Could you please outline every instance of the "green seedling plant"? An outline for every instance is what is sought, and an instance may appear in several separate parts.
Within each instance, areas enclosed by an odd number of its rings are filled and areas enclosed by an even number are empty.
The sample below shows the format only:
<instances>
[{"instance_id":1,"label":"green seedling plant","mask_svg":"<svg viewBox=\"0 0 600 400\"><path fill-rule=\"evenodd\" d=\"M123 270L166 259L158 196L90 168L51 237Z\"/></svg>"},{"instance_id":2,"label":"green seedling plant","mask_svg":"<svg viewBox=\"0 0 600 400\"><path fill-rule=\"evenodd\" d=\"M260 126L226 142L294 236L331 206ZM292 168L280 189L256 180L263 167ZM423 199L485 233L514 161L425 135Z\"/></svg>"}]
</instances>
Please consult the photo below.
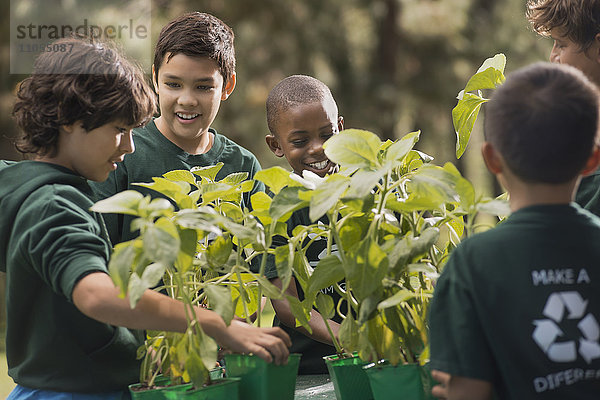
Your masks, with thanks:
<instances>
[{"instance_id":1,"label":"green seedling plant","mask_svg":"<svg viewBox=\"0 0 600 400\"><path fill-rule=\"evenodd\" d=\"M308 206L312 222L327 216L328 225L316 223L295 228L286 245L274 249L278 272L284 283L294 274L306 294L303 301L288 297L298 323L309 330L308 321L310 310L314 307L327 319L339 312L343 319L338 338L331 336L339 354L357 353L364 361L386 359L390 364L424 362L427 357L427 310L433 290L433 284L450 252L463 237L473 232L475 216L483 211L502 216L507 210L505 202L477 196L471 183L449 162L442 167L433 165L431 157L413 149L421 132L413 132L394 142L382 142L374 133L350 128L331 138L324 144L326 156L341 167L339 172L322 178L310 173L299 179L277 168L262 171L256 178L263 181L275 194L269 206L269 217L274 221L281 221L295 211ZM328 253L313 270L306 259L307 237L324 236L328 241ZM331 297L322 295L319 290L333 285L342 297L338 304L333 304ZM335 243L338 253L331 251Z\"/></svg>"},{"instance_id":2,"label":"green seedling plant","mask_svg":"<svg viewBox=\"0 0 600 400\"><path fill-rule=\"evenodd\" d=\"M237 311L238 317L249 319L251 314L259 309L261 290L272 296L280 296L278 289L256 273L251 272L250 263L270 246L270 238L254 216L242 207L242 195L252 189L255 181L247 180L247 173L234 173L218 181L216 176L223 163L210 167L171 171L149 183L138 184L162 194L165 198L152 199L134 190L125 191L95 204L92 209L97 212L129 214L135 216L131 226L141 232L138 238L116 245L109 264L109 272L122 297L127 296L133 309L145 290L153 288L164 291L185 304L188 326L185 333L149 332L145 346L139 350L139 357L143 358L140 382L151 387L157 375L165 370L173 381L191 382L198 388L210 381L209 370L216 365L218 347L214 340L203 332L195 316L194 307L202 306L214 309L228 325Z\"/></svg>"}]
</instances>

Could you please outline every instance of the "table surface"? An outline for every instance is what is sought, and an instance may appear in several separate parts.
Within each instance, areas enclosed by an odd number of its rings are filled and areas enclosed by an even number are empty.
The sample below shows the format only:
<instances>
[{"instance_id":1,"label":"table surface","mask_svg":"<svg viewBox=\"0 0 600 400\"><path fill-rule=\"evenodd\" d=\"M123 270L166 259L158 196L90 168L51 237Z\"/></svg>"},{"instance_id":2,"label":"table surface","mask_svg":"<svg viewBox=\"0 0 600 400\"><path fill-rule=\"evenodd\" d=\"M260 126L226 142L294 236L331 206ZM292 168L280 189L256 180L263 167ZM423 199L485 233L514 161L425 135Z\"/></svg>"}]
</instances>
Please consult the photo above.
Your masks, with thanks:
<instances>
[{"instance_id":1,"label":"table surface","mask_svg":"<svg viewBox=\"0 0 600 400\"><path fill-rule=\"evenodd\" d=\"M322 375L301 375L297 376L296 382L295 395L294 399L297 400L321 399L336 400L333 384L328 374L324 374Z\"/></svg>"}]
</instances>

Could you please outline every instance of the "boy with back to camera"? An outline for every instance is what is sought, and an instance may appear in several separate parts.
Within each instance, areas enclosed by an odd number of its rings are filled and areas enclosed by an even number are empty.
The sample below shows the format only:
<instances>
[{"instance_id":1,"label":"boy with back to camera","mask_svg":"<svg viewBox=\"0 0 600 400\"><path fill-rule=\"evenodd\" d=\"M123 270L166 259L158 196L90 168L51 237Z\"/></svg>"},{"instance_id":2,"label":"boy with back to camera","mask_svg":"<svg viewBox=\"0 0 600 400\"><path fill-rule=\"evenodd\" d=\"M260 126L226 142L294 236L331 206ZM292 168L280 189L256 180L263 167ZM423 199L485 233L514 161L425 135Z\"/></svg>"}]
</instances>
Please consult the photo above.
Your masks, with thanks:
<instances>
[{"instance_id":1,"label":"boy with back to camera","mask_svg":"<svg viewBox=\"0 0 600 400\"><path fill-rule=\"evenodd\" d=\"M295 75L281 80L271 91L266 102L267 120L271 134L266 136L266 142L273 153L277 156L286 158L294 173L302 176L302 170L310 171L322 177L334 171L336 167L325 155L322 143L343 129L343 118L338 115L338 108L328 87L320 81L309 76ZM275 311L275 324L279 324L292 338L292 352L302 354L298 374L322 374L328 372L322 356L335 354L335 348L322 316L314 308L311 313L310 325L312 329L312 335L302 327L296 327L295 320L286 298L271 300ZM313 242L306 253L310 264L313 268L326 253L327 239L321 238ZM295 226L311 224L308 214L308 208L295 211L288 221L288 235L291 235ZM282 288L282 281L277 276L277 270L273 258L268 258L266 275L277 287ZM286 291L288 295L303 299L303 291L293 276ZM328 321L330 327L336 336L341 322L340 316ZM332 297L336 305L341 296L331 287L321 292ZM280 243L274 239L274 245L286 245L285 240ZM320 222L329 224L325 216Z\"/></svg>"},{"instance_id":2,"label":"boy with back to camera","mask_svg":"<svg viewBox=\"0 0 600 400\"><path fill-rule=\"evenodd\" d=\"M600 219L573 203L573 196L581 177L598 167L600 156L597 144L599 104L597 88L579 71L572 67L539 62L510 74L504 84L496 90L487 106L482 151L487 166L509 193L512 215L493 229L466 239L453 252L436 286L430 312L431 368L451 375L445 393L442 386L434 387L434 394L452 399L491 399L493 395L500 399L597 399L600 392L600 347L599 342L600 286Z\"/></svg>"},{"instance_id":3,"label":"boy with back to camera","mask_svg":"<svg viewBox=\"0 0 600 400\"><path fill-rule=\"evenodd\" d=\"M600 87L600 0L527 0L527 17L535 31L541 35L554 39L554 44L549 57L551 62L570 65L579 69L594 83ZM597 215L600 215L600 171L596 171L582 179L575 200L578 204Z\"/></svg>"},{"instance_id":4,"label":"boy with back to camera","mask_svg":"<svg viewBox=\"0 0 600 400\"><path fill-rule=\"evenodd\" d=\"M228 98L234 90L236 82L235 64L234 35L230 27L214 16L205 13L193 12L177 17L162 28L157 41L152 70L152 77L160 108L160 116L143 127L134 130L135 153L126 156L106 181L92 185L98 199L104 199L124 190L133 189L154 196L160 196L157 192L138 186L132 186L133 183L150 182L168 171L180 169L188 170L196 166L204 167L223 162L223 166L217 175L217 180L235 172L247 172L250 180L261 168L259 162L252 153L219 133L211 127L219 109L220 103ZM131 239L137 235L129 230L133 217L108 213L105 218L110 236L114 244ZM250 207L249 196L258 191L265 191L262 182L256 182L253 191L243 195L243 205Z\"/></svg>"},{"instance_id":5,"label":"boy with back to camera","mask_svg":"<svg viewBox=\"0 0 600 400\"><path fill-rule=\"evenodd\" d=\"M10 400L41 399L106 400L128 398L127 386L138 381L140 365L135 351L144 341L143 329L185 332L187 325L187 314L181 302L151 290L146 290L135 309L130 309L128 298L121 298L107 271L111 245L101 216L91 211L93 193L87 180L102 181L133 148L132 128L146 122L155 111L154 96L140 71L109 46L80 39L62 39L54 43L70 51L42 53L36 61L32 75L20 84L12 114L23 133L17 146L21 152L33 155L33 161L0 162L0 268L7 276L6 299L7 309L6 350L9 374L17 385L9 396ZM289 337L278 328L260 329L234 320L229 327L215 312L196 308L196 316L204 331L223 346L239 352L253 352L268 361L285 362L288 353Z\"/></svg>"}]
</instances>

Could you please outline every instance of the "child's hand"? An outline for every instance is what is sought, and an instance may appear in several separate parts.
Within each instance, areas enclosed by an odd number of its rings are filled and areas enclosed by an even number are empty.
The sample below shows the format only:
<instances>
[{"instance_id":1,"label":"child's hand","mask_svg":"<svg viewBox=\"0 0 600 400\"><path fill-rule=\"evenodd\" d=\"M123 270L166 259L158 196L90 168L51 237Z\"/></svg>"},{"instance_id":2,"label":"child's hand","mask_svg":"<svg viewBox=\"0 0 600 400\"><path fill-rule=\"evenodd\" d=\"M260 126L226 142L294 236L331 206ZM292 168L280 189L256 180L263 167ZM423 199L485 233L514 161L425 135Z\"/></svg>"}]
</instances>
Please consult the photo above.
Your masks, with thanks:
<instances>
[{"instance_id":1,"label":"child's hand","mask_svg":"<svg viewBox=\"0 0 600 400\"><path fill-rule=\"evenodd\" d=\"M288 335L284 331L277 327L269 328L259 328L236 320L232 320L230 325L226 330L225 335L221 341L223 346L234 352L245 353L251 353L256 355L268 362L273 362L278 365L286 364L288 358L291 341Z\"/></svg>"},{"instance_id":2,"label":"child's hand","mask_svg":"<svg viewBox=\"0 0 600 400\"><path fill-rule=\"evenodd\" d=\"M451 375L441 371L435 370L431 371L432 376L439 384L435 385L432 389L432 395L439 399L447 399L448 395L448 386L451 376Z\"/></svg>"}]
</instances>

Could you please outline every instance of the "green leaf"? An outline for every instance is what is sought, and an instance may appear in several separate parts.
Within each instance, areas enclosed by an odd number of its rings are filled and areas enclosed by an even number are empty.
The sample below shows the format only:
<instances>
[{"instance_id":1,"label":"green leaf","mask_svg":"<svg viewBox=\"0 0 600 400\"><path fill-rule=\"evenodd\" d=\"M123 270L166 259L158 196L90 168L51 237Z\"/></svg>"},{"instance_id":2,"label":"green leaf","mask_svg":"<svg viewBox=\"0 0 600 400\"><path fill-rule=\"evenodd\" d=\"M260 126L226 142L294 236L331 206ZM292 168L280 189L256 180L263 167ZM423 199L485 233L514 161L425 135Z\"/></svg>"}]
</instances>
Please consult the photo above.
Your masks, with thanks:
<instances>
[{"instance_id":1,"label":"green leaf","mask_svg":"<svg viewBox=\"0 0 600 400\"><path fill-rule=\"evenodd\" d=\"M306 191L306 189L299 187L285 187L274 197L270 207L270 213L273 220L281 220L286 214L290 214L296 210L309 206L309 201L299 199L299 194Z\"/></svg>"},{"instance_id":2,"label":"green leaf","mask_svg":"<svg viewBox=\"0 0 600 400\"><path fill-rule=\"evenodd\" d=\"M235 186L245 181L248 177L248 172L235 172L237 173L232 173L228 175L220 181L218 182L220 182ZM249 181L252 182L253 185L253 181Z\"/></svg>"},{"instance_id":3,"label":"green leaf","mask_svg":"<svg viewBox=\"0 0 600 400\"><path fill-rule=\"evenodd\" d=\"M452 111L452 119L457 138L456 147L456 157L460 158L465 151L478 114L482 104L488 101L487 99L468 93L464 93L462 99L459 100L458 103Z\"/></svg>"},{"instance_id":4,"label":"green leaf","mask_svg":"<svg viewBox=\"0 0 600 400\"><path fill-rule=\"evenodd\" d=\"M315 191L310 201L309 217L311 221L316 221L324 215L328 211L334 208L341 196L343 195L350 183L350 179L337 174L329 176L325 184L320 185Z\"/></svg>"},{"instance_id":5,"label":"green leaf","mask_svg":"<svg viewBox=\"0 0 600 400\"><path fill-rule=\"evenodd\" d=\"M251 215L252 215L259 219L262 224L266 226L271 224L272 220L271 216L269 213L269 209L272 202L272 198L264 192L256 192L251 197L251 202L252 208Z\"/></svg>"},{"instance_id":6,"label":"green leaf","mask_svg":"<svg viewBox=\"0 0 600 400\"><path fill-rule=\"evenodd\" d=\"M215 182L217 174L223 166L224 164L223 162L219 162L215 165L203 167L196 166L191 168L190 170L193 174L203 178L203 181Z\"/></svg>"},{"instance_id":7,"label":"green leaf","mask_svg":"<svg viewBox=\"0 0 600 400\"><path fill-rule=\"evenodd\" d=\"M406 134L406 135L389 146L385 154L385 162L394 165L402 160L413 148L416 143L419 139L420 135L420 131L417 131Z\"/></svg>"},{"instance_id":8,"label":"green leaf","mask_svg":"<svg viewBox=\"0 0 600 400\"><path fill-rule=\"evenodd\" d=\"M347 168L377 168L377 157L381 143L379 137L373 133L368 131L355 129L347 129L328 139L324 145L325 153L330 160Z\"/></svg>"},{"instance_id":9,"label":"green leaf","mask_svg":"<svg viewBox=\"0 0 600 400\"><path fill-rule=\"evenodd\" d=\"M290 172L280 167L272 167L267 169L259 171L255 174L254 179L263 182L274 194L278 194L283 187L290 186L297 186L296 182L290 178Z\"/></svg>"},{"instance_id":10,"label":"green leaf","mask_svg":"<svg viewBox=\"0 0 600 400\"><path fill-rule=\"evenodd\" d=\"M341 343L345 350L350 353L358 350L358 339L359 341L358 325L350 313L346 317L342 322L339 331L338 335Z\"/></svg>"},{"instance_id":11,"label":"green leaf","mask_svg":"<svg viewBox=\"0 0 600 400\"><path fill-rule=\"evenodd\" d=\"M387 269L388 260L386 255L378 245L370 240L364 240L352 254L355 265L344 265L347 278L359 302L363 300L376 290L380 290L382 286L382 281Z\"/></svg>"},{"instance_id":12,"label":"green leaf","mask_svg":"<svg viewBox=\"0 0 600 400\"><path fill-rule=\"evenodd\" d=\"M381 299L381 292L376 292L371 294L360 302L358 324L362 325L372 318L377 307Z\"/></svg>"},{"instance_id":13,"label":"green leaf","mask_svg":"<svg viewBox=\"0 0 600 400\"><path fill-rule=\"evenodd\" d=\"M484 71L491 67L503 73L505 68L506 63L506 59L505 54L499 53L494 56L485 60L484 61L481 66L478 70L477 73Z\"/></svg>"},{"instance_id":14,"label":"green leaf","mask_svg":"<svg viewBox=\"0 0 600 400\"><path fill-rule=\"evenodd\" d=\"M104 213L112 213L125 214L139 216L138 206L144 197L141 193L133 190L127 190L116 194L106 199L99 201L93 205L90 209L95 212Z\"/></svg>"},{"instance_id":15,"label":"green leaf","mask_svg":"<svg viewBox=\"0 0 600 400\"><path fill-rule=\"evenodd\" d=\"M176 201L179 196L176 194L186 195L190 192L191 188L189 183L182 181L171 181L167 179L158 177L153 177L153 183L135 183L132 185L145 187L151 189L160 193Z\"/></svg>"},{"instance_id":16,"label":"green leaf","mask_svg":"<svg viewBox=\"0 0 600 400\"><path fill-rule=\"evenodd\" d=\"M135 272L130 275L127 292L129 299L130 307L133 309L143 294L149 287L145 285L138 275Z\"/></svg>"},{"instance_id":17,"label":"green leaf","mask_svg":"<svg viewBox=\"0 0 600 400\"><path fill-rule=\"evenodd\" d=\"M320 260L313 272L308 281L307 296L309 298L309 294L316 293L322 289L330 287L330 286L343 280L345 275L341 261L337 255L330 254Z\"/></svg>"},{"instance_id":18,"label":"green leaf","mask_svg":"<svg viewBox=\"0 0 600 400\"><path fill-rule=\"evenodd\" d=\"M317 295L315 303L318 311L324 319L332 319L335 315L334 303L332 297L319 292Z\"/></svg>"},{"instance_id":19,"label":"green leaf","mask_svg":"<svg viewBox=\"0 0 600 400\"><path fill-rule=\"evenodd\" d=\"M216 238L207 248L207 259L212 267L218 267L227 262L233 249L233 244L230 237L225 238L221 236Z\"/></svg>"},{"instance_id":20,"label":"green leaf","mask_svg":"<svg viewBox=\"0 0 600 400\"><path fill-rule=\"evenodd\" d=\"M198 239L197 230L181 228L178 227L178 235L180 239L180 250L178 254L175 262L175 266L177 270L181 272L185 272L189 270L193 265L193 261L195 257Z\"/></svg>"},{"instance_id":21,"label":"green leaf","mask_svg":"<svg viewBox=\"0 0 600 400\"><path fill-rule=\"evenodd\" d=\"M357 245L362 240L363 236L363 230L364 226L369 223L363 218L353 218L345 220L343 225L339 229L339 235L341 243L344 249L349 249Z\"/></svg>"},{"instance_id":22,"label":"green leaf","mask_svg":"<svg viewBox=\"0 0 600 400\"><path fill-rule=\"evenodd\" d=\"M387 308L394 307L403 302L416 297L415 293L406 289L401 289L390 297L382 301L377 305L377 309L382 310Z\"/></svg>"},{"instance_id":23,"label":"green leaf","mask_svg":"<svg viewBox=\"0 0 600 400\"><path fill-rule=\"evenodd\" d=\"M186 358L185 365L185 369L189 375L194 388L202 388L204 384L208 381L209 376L209 372L203 362L202 358L194 351L190 351Z\"/></svg>"},{"instance_id":24,"label":"green leaf","mask_svg":"<svg viewBox=\"0 0 600 400\"><path fill-rule=\"evenodd\" d=\"M226 324L229 325L234 315L234 311L233 304L231 300L231 291L226 286L219 286L211 284L204 285L204 290L208 297L210 308L222 317Z\"/></svg>"},{"instance_id":25,"label":"green leaf","mask_svg":"<svg viewBox=\"0 0 600 400\"><path fill-rule=\"evenodd\" d=\"M171 181L177 181L186 182L191 185L197 186L196 179L194 175L190 171L186 170L173 170L161 175L165 178Z\"/></svg>"},{"instance_id":26,"label":"green leaf","mask_svg":"<svg viewBox=\"0 0 600 400\"><path fill-rule=\"evenodd\" d=\"M389 168L379 168L381 169L373 170L360 169L352 176L349 189L345 195L345 197L354 198L364 198L368 196L375 187L389 171Z\"/></svg>"},{"instance_id":27,"label":"green leaf","mask_svg":"<svg viewBox=\"0 0 600 400\"><path fill-rule=\"evenodd\" d=\"M493 67L489 67L489 68L477 73L470 78L464 90L465 92L469 92L481 90L486 89L494 89L500 85L504 82L505 78L502 72L498 70Z\"/></svg>"},{"instance_id":28,"label":"green leaf","mask_svg":"<svg viewBox=\"0 0 600 400\"><path fill-rule=\"evenodd\" d=\"M482 212L501 217L509 216L511 212L510 208L510 204L506 200L498 199L490 199L492 200L483 201L477 204L476 210Z\"/></svg>"},{"instance_id":29,"label":"green leaf","mask_svg":"<svg viewBox=\"0 0 600 400\"><path fill-rule=\"evenodd\" d=\"M180 246L180 240L175 225L169 220L165 218L160 218L155 224L150 226L143 234L143 245L144 253L149 260L156 262L161 262L167 265L172 265L177 258Z\"/></svg>"},{"instance_id":30,"label":"green leaf","mask_svg":"<svg viewBox=\"0 0 600 400\"><path fill-rule=\"evenodd\" d=\"M282 297L280 290L274 285L265 277L252 274L258 282L263 290L263 293L270 298L274 299L278 299Z\"/></svg>"},{"instance_id":31,"label":"green leaf","mask_svg":"<svg viewBox=\"0 0 600 400\"><path fill-rule=\"evenodd\" d=\"M148 288L152 288L156 287L163 277L166 270L167 266L159 262L155 263L152 263L145 268L143 273L141 277L141 280L144 286Z\"/></svg>"},{"instance_id":32,"label":"green leaf","mask_svg":"<svg viewBox=\"0 0 600 400\"><path fill-rule=\"evenodd\" d=\"M296 320L296 326L301 326L305 328L312 335L312 329L309 324L310 310L307 312L303 305L298 298L293 296L285 295L286 298L290 307L290 309Z\"/></svg>"},{"instance_id":33,"label":"green leaf","mask_svg":"<svg viewBox=\"0 0 600 400\"><path fill-rule=\"evenodd\" d=\"M123 298L127 294L127 290L130 274L137 252L137 251L132 240L127 242L116 244L108 265L109 273L114 283L120 290L120 294Z\"/></svg>"},{"instance_id":34,"label":"green leaf","mask_svg":"<svg viewBox=\"0 0 600 400\"><path fill-rule=\"evenodd\" d=\"M218 225L222 218L213 208L207 207L203 207L196 210L190 210L188 209L179 211L174 221L179 225L186 228L200 230L207 233L213 233L218 236L222 236L222 232Z\"/></svg>"}]
</instances>

